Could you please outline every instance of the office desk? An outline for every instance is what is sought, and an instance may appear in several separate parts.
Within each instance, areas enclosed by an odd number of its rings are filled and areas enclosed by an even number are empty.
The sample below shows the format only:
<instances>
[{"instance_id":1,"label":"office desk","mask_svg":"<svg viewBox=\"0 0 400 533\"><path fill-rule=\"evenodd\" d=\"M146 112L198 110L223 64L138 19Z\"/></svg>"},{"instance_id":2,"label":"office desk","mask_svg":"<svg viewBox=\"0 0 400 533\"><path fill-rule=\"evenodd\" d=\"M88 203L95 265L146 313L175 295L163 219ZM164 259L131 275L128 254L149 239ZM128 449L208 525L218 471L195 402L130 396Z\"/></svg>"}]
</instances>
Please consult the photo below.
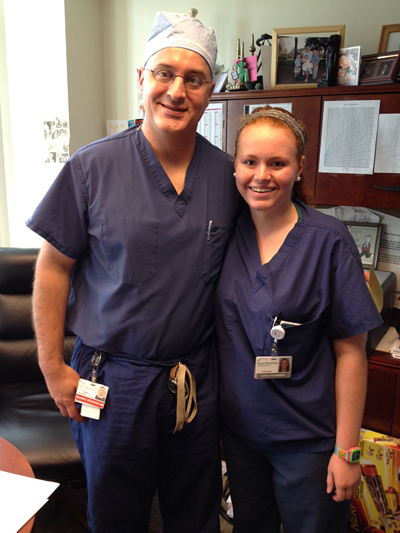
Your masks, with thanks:
<instances>
[{"instance_id":1,"label":"office desk","mask_svg":"<svg viewBox=\"0 0 400 533\"><path fill-rule=\"evenodd\" d=\"M21 452L11 444L0 437L0 470L33 478L35 477L31 467ZM19 531L18 533L30 533L34 523L34 517L32 517Z\"/></svg>"}]
</instances>

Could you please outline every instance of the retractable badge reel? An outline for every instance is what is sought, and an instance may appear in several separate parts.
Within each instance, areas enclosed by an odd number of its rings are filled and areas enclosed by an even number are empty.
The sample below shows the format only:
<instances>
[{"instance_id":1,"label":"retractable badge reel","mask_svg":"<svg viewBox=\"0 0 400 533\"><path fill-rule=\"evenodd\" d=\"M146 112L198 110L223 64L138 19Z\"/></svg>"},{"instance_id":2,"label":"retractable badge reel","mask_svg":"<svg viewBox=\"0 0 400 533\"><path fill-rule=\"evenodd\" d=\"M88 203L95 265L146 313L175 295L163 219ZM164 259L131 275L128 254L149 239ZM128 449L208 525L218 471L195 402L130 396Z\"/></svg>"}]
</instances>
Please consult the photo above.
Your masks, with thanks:
<instances>
[{"instance_id":1,"label":"retractable badge reel","mask_svg":"<svg viewBox=\"0 0 400 533\"><path fill-rule=\"evenodd\" d=\"M277 345L278 341L284 339L285 335L285 331L284 329L280 324L280 312L277 317L275 319L272 327L270 331L270 334L274 341L271 351L272 354L275 355L277 354Z\"/></svg>"},{"instance_id":2,"label":"retractable badge reel","mask_svg":"<svg viewBox=\"0 0 400 533\"><path fill-rule=\"evenodd\" d=\"M101 353L96 350L93 355L91 359L92 368L91 381L92 383L96 383L97 375L97 368L101 360Z\"/></svg>"}]
</instances>

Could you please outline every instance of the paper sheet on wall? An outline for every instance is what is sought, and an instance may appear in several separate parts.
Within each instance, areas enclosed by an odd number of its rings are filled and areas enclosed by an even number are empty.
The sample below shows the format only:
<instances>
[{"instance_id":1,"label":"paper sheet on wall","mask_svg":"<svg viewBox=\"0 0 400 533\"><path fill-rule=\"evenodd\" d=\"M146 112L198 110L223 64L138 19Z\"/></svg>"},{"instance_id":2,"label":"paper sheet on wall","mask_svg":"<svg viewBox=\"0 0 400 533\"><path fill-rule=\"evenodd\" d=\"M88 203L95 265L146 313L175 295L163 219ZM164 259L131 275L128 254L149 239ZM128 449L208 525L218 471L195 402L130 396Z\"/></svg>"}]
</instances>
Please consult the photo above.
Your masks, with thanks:
<instances>
[{"instance_id":1,"label":"paper sheet on wall","mask_svg":"<svg viewBox=\"0 0 400 533\"><path fill-rule=\"evenodd\" d=\"M0 504L1 508L0 519L0 529L1 533L16 533L26 522L32 518L36 513L47 501L50 496L56 489L60 483L45 481L0 471Z\"/></svg>"},{"instance_id":2,"label":"paper sheet on wall","mask_svg":"<svg viewBox=\"0 0 400 533\"><path fill-rule=\"evenodd\" d=\"M319 172L334 173L373 174L373 170L380 103L379 100L358 101L352 100L350 101L329 101L324 104L319 168Z\"/></svg>"},{"instance_id":3,"label":"paper sheet on wall","mask_svg":"<svg viewBox=\"0 0 400 533\"><path fill-rule=\"evenodd\" d=\"M128 127L128 119L125 119L121 120L108 120L106 121L107 127L107 136L115 134L123 131L127 129Z\"/></svg>"},{"instance_id":4,"label":"paper sheet on wall","mask_svg":"<svg viewBox=\"0 0 400 533\"><path fill-rule=\"evenodd\" d=\"M400 114L381 114L379 117L378 131L376 149L374 172L385 173L400 173Z\"/></svg>"},{"instance_id":5,"label":"paper sheet on wall","mask_svg":"<svg viewBox=\"0 0 400 533\"><path fill-rule=\"evenodd\" d=\"M70 147L69 116L58 115L53 117L43 117L44 139L44 159L45 163L65 163L69 157Z\"/></svg>"},{"instance_id":6,"label":"paper sheet on wall","mask_svg":"<svg viewBox=\"0 0 400 533\"><path fill-rule=\"evenodd\" d=\"M223 149L223 103L212 103L209 104L197 126L197 132L206 138L210 142L219 148Z\"/></svg>"},{"instance_id":7,"label":"paper sheet on wall","mask_svg":"<svg viewBox=\"0 0 400 533\"><path fill-rule=\"evenodd\" d=\"M368 209L362 207L344 206L335 206L335 207L323 209L318 209L319 211L324 213L335 217L342 221L375 223L379 223L380 217Z\"/></svg>"}]
</instances>

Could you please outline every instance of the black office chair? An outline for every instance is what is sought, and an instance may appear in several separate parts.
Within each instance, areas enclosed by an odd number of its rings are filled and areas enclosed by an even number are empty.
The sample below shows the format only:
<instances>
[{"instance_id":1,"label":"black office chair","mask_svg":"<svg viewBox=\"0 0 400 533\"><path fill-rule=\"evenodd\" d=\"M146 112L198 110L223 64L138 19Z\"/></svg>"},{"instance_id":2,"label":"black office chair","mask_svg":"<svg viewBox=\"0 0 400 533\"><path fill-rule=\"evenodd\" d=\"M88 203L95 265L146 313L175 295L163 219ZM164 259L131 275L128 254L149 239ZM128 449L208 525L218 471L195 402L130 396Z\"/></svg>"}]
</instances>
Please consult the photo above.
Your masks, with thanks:
<instances>
[{"instance_id":1,"label":"black office chair","mask_svg":"<svg viewBox=\"0 0 400 533\"><path fill-rule=\"evenodd\" d=\"M8 441L21 451L30 464L37 478L59 482L60 486L55 493L75 516L86 526L86 503L74 489L85 487L85 474L67 419L62 416L48 392L44 379L37 362L37 348L31 321L32 289L33 276L38 250L32 249L0 248L0 436ZM64 343L64 358L69 364L76 338L67 331Z\"/></svg>"}]
</instances>

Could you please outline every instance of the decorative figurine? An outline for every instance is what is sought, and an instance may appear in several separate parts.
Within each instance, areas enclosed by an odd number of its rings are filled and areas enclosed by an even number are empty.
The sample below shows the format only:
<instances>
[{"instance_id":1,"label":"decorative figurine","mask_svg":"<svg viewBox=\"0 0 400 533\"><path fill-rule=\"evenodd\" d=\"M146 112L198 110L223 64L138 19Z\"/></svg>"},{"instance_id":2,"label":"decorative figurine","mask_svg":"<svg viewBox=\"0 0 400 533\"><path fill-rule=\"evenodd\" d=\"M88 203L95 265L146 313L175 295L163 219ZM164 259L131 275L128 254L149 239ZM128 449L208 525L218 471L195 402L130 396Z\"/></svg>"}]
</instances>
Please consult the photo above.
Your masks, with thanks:
<instances>
[{"instance_id":1,"label":"decorative figurine","mask_svg":"<svg viewBox=\"0 0 400 533\"><path fill-rule=\"evenodd\" d=\"M246 88L245 83L249 81L249 73L247 68L246 67L246 62L243 60L239 60L233 67L237 72L237 84L242 91Z\"/></svg>"}]
</instances>

